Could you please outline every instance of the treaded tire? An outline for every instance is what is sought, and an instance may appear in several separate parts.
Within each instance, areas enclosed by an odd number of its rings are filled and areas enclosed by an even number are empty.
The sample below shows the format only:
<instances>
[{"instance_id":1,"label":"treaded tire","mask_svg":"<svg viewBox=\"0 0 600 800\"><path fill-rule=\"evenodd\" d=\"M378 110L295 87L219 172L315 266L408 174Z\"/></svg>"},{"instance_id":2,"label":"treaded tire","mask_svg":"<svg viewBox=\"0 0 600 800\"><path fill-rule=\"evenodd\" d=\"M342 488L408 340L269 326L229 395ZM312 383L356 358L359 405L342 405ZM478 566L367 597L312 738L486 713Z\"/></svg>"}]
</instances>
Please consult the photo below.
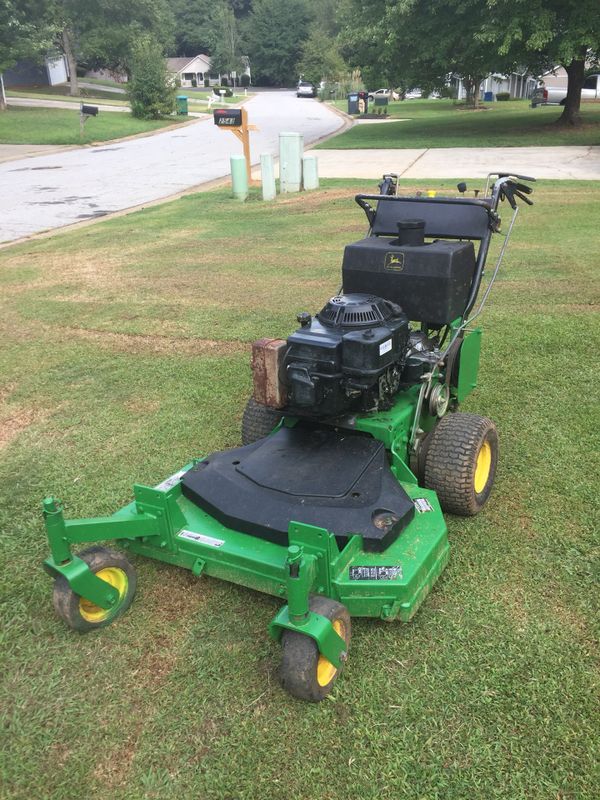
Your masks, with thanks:
<instances>
[{"instance_id":1,"label":"treaded tire","mask_svg":"<svg viewBox=\"0 0 600 800\"><path fill-rule=\"evenodd\" d=\"M462 516L472 516L478 514L489 497L494 481L498 457L498 437L496 427L490 419L473 414L463 413L450 413L441 419L431 434L425 461L424 485L437 493L442 509L446 512Z\"/></svg>"},{"instance_id":2,"label":"treaded tire","mask_svg":"<svg viewBox=\"0 0 600 800\"><path fill-rule=\"evenodd\" d=\"M114 608L107 612L83 599L72 590L66 578L60 575L55 579L53 597L53 602L56 613L69 627L80 632L85 632L99 628L105 627L113 622L129 608L135 594L137 582L135 568L123 553L99 546L95 546L75 554L81 558L95 574L107 569L109 575L115 576L116 580L110 582L122 591L119 601Z\"/></svg>"},{"instance_id":3,"label":"treaded tire","mask_svg":"<svg viewBox=\"0 0 600 800\"><path fill-rule=\"evenodd\" d=\"M270 434L282 418L282 414L276 410L257 402L252 396L248 401L245 408L242 421L242 441L243 445L251 444Z\"/></svg>"},{"instance_id":4,"label":"treaded tire","mask_svg":"<svg viewBox=\"0 0 600 800\"><path fill-rule=\"evenodd\" d=\"M324 699L330 692L341 671L321 657L315 640L304 634L290 630L284 630L281 638L282 648L282 660L279 672L280 680L283 688L292 695L300 699L311 702L318 702ZM337 631L346 642L346 653L348 652L351 636L351 620L348 610L341 604L323 596L311 596L309 603L310 610L328 618L341 629Z\"/></svg>"}]
</instances>

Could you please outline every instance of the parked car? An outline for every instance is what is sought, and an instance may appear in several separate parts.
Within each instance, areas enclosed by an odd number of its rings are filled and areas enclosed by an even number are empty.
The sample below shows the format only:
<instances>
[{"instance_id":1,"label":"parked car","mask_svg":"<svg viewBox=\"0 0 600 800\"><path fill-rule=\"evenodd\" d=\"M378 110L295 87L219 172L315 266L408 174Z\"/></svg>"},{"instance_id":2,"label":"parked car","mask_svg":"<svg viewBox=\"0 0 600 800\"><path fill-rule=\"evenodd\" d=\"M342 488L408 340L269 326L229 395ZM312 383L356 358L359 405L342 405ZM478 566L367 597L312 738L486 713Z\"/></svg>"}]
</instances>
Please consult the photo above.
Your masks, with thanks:
<instances>
[{"instance_id":1,"label":"parked car","mask_svg":"<svg viewBox=\"0 0 600 800\"><path fill-rule=\"evenodd\" d=\"M368 93L368 98L370 102L373 102L376 97L384 97L389 99L387 100L399 100L400 96L395 90L387 88L381 88L377 90Z\"/></svg>"},{"instance_id":2,"label":"parked car","mask_svg":"<svg viewBox=\"0 0 600 800\"><path fill-rule=\"evenodd\" d=\"M317 90L316 86L312 83L304 81L299 81L297 88L297 97L313 97L313 98L317 96Z\"/></svg>"},{"instance_id":3,"label":"parked car","mask_svg":"<svg viewBox=\"0 0 600 800\"><path fill-rule=\"evenodd\" d=\"M540 105L564 105L566 101L567 91L567 87L546 87L542 82L533 92L531 99L531 106L534 108ZM600 74L594 74L587 77L584 82L581 94L581 101L591 101L600 99Z\"/></svg>"},{"instance_id":4,"label":"parked car","mask_svg":"<svg viewBox=\"0 0 600 800\"><path fill-rule=\"evenodd\" d=\"M421 90L417 88L409 91L405 93L405 99L418 99L422 98L422 90Z\"/></svg>"}]
</instances>

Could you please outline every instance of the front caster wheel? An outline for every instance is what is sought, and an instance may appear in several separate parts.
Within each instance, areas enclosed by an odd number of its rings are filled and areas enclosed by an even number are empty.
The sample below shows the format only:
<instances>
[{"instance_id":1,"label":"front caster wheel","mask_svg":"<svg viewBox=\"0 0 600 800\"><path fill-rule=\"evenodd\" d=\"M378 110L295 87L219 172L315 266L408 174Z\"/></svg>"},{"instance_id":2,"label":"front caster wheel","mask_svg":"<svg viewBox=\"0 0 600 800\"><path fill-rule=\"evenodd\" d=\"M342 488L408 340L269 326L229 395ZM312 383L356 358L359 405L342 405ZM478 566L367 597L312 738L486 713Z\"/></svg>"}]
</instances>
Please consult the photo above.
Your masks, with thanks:
<instances>
[{"instance_id":1,"label":"front caster wheel","mask_svg":"<svg viewBox=\"0 0 600 800\"><path fill-rule=\"evenodd\" d=\"M428 446L425 460L424 481L426 487L436 490L443 511L463 516L472 516L479 512L489 497L494 481L498 457L498 438L495 425L490 419L467 413L451 413L442 418L428 438Z\"/></svg>"},{"instance_id":2,"label":"front caster wheel","mask_svg":"<svg viewBox=\"0 0 600 800\"><path fill-rule=\"evenodd\" d=\"M136 590L136 576L135 569L124 554L102 547L93 547L77 554L99 578L105 581L118 590L119 598L115 606L107 610L74 593L65 577L59 575L55 580L53 598L55 611L72 629L84 632L107 626L124 613L130 606Z\"/></svg>"},{"instance_id":3,"label":"front caster wheel","mask_svg":"<svg viewBox=\"0 0 600 800\"><path fill-rule=\"evenodd\" d=\"M279 676L283 688L297 698L312 702L319 702L328 695L341 671L320 654L316 641L307 635L295 631L284 630L281 640L283 653ZM331 620L335 631L345 640L347 653L349 648L351 635L351 622L349 613L342 604L321 596L313 596L310 600L310 610Z\"/></svg>"}]
</instances>

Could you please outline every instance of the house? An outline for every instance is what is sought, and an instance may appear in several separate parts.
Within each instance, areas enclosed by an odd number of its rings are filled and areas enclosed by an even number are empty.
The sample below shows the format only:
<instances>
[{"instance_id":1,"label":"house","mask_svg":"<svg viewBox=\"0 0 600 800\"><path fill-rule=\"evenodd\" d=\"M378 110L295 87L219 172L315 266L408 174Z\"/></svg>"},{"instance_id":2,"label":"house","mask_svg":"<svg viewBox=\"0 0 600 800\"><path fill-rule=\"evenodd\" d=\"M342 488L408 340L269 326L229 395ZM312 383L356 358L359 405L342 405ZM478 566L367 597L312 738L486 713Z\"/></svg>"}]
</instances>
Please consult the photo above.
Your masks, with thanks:
<instances>
[{"instance_id":1,"label":"house","mask_svg":"<svg viewBox=\"0 0 600 800\"><path fill-rule=\"evenodd\" d=\"M508 75L497 73L490 73L482 82L480 86L480 95L482 99L485 94L491 92L494 96L500 92L509 92L511 99L520 99L529 98L534 89L537 84L537 79L525 70L521 72L513 72ZM462 100L466 98L466 91L462 79L457 76L452 76L450 80L450 84L456 92L457 99Z\"/></svg>"},{"instance_id":2,"label":"house","mask_svg":"<svg viewBox=\"0 0 600 800\"><path fill-rule=\"evenodd\" d=\"M167 69L179 82L182 87L197 87L221 85L224 77L230 83L238 83L239 75L234 71L224 75L211 72L211 61L209 55L200 54L193 57L179 57L167 59ZM243 74L250 76L249 58L242 57L244 68Z\"/></svg>"},{"instance_id":3,"label":"house","mask_svg":"<svg viewBox=\"0 0 600 800\"><path fill-rule=\"evenodd\" d=\"M3 76L5 86L9 88L20 86L53 86L67 82L69 76L67 62L64 55L46 57L43 63L38 64L31 60L21 60L11 68L4 71Z\"/></svg>"}]
</instances>

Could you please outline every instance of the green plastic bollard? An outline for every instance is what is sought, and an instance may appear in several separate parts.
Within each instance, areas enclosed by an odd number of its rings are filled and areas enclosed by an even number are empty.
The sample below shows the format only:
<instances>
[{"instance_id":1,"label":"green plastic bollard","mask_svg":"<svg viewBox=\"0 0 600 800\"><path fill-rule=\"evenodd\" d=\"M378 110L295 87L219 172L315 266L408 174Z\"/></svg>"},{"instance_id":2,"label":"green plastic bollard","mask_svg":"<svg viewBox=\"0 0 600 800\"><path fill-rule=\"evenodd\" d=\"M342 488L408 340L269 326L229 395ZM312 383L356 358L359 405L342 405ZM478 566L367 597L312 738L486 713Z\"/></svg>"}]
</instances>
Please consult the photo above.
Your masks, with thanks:
<instances>
[{"instance_id":1,"label":"green plastic bollard","mask_svg":"<svg viewBox=\"0 0 600 800\"><path fill-rule=\"evenodd\" d=\"M280 189L281 193L297 192L300 191L302 178L302 168L303 138L302 134L293 132L282 132L279 134L280 156Z\"/></svg>"},{"instance_id":2,"label":"green plastic bollard","mask_svg":"<svg viewBox=\"0 0 600 800\"><path fill-rule=\"evenodd\" d=\"M272 154L261 154L260 158L261 168L262 192L262 196L263 200L268 201L274 200L276 196L276 187L273 160Z\"/></svg>"},{"instance_id":3,"label":"green plastic bollard","mask_svg":"<svg viewBox=\"0 0 600 800\"><path fill-rule=\"evenodd\" d=\"M313 190L319 188L318 167L318 160L316 156L306 156L302 158L303 181L303 186L305 190Z\"/></svg>"},{"instance_id":4,"label":"green plastic bollard","mask_svg":"<svg viewBox=\"0 0 600 800\"><path fill-rule=\"evenodd\" d=\"M248 181L246 163L245 157L241 155L234 155L230 157L232 181L232 187L233 197L244 202L248 196Z\"/></svg>"}]
</instances>

